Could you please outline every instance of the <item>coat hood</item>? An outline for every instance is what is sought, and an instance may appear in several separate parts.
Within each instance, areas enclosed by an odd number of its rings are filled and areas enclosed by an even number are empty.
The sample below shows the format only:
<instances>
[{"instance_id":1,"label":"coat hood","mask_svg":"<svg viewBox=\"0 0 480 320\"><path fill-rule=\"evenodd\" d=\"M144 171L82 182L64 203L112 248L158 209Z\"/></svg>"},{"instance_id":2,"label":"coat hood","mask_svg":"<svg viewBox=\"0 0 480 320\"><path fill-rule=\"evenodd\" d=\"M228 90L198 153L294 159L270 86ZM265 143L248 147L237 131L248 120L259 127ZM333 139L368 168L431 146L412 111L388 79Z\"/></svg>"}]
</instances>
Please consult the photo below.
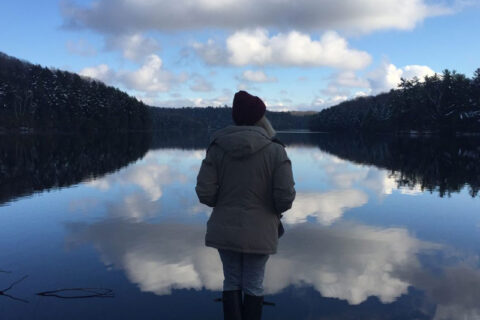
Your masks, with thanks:
<instances>
[{"instance_id":1,"label":"coat hood","mask_svg":"<svg viewBox=\"0 0 480 320\"><path fill-rule=\"evenodd\" d=\"M226 152L226 153L235 158L241 158L249 156L264 148L272 142L264 128L256 126L229 126L214 133L211 140L211 144L215 143Z\"/></svg>"}]
</instances>

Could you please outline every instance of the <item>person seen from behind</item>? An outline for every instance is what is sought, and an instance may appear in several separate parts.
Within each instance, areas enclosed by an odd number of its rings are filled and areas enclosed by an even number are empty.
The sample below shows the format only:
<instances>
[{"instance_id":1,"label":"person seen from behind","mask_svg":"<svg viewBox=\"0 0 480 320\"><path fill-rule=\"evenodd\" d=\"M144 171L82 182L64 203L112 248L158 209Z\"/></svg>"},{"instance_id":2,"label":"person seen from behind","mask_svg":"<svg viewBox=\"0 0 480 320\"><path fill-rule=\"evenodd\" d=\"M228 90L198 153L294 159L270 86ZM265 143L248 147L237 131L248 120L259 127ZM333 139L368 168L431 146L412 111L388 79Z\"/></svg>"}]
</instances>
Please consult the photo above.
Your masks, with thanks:
<instances>
[{"instance_id":1,"label":"person seen from behind","mask_svg":"<svg viewBox=\"0 0 480 320\"><path fill-rule=\"evenodd\" d=\"M223 267L224 279L222 296L224 319L231 320L254 320L261 319L263 300L263 282L266 263L270 255L277 252L278 239L283 234L283 227L280 220L281 214L291 208L296 195L291 163L284 146L275 136L275 131L265 116L266 106L261 99L244 91L240 91L235 94L232 107L232 115L235 125L229 126L214 133L197 177L196 192L200 202L214 208L207 224L207 230L205 240L206 246L217 248Z\"/></svg>"}]
</instances>

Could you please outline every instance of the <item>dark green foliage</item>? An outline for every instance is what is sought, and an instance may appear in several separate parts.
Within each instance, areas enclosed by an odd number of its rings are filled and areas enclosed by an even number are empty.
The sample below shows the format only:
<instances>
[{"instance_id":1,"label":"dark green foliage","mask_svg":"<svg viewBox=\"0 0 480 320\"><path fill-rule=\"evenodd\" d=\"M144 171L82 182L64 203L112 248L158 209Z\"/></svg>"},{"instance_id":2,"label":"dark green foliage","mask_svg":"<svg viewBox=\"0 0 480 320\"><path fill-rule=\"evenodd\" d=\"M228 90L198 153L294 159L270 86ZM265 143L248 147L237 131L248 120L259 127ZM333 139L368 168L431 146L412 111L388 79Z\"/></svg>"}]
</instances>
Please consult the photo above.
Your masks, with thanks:
<instances>
[{"instance_id":1,"label":"dark green foliage","mask_svg":"<svg viewBox=\"0 0 480 320\"><path fill-rule=\"evenodd\" d=\"M148 106L118 89L110 87L99 81L83 78L76 74L58 70L54 70L31 64L0 53L0 131L13 131L30 132L95 133L101 131L158 131L213 130L232 124L231 109L225 106L218 108L211 107L203 108L161 108ZM298 115L287 112L267 112L274 127L281 130L298 129L307 129L311 115Z\"/></svg>"},{"instance_id":2,"label":"dark green foliage","mask_svg":"<svg viewBox=\"0 0 480 320\"><path fill-rule=\"evenodd\" d=\"M309 130L309 125L311 120L316 112L304 112L306 113L298 112L273 112L267 111L266 115L272 124L273 127L278 130Z\"/></svg>"},{"instance_id":3,"label":"dark green foliage","mask_svg":"<svg viewBox=\"0 0 480 320\"><path fill-rule=\"evenodd\" d=\"M100 132L94 135L84 134L16 134L0 136L0 204L18 197L47 189L66 187L113 172L143 157L152 143L152 135L146 132L114 133Z\"/></svg>"},{"instance_id":4,"label":"dark green foliage","mask_svg":"<svg viewBox=\"0 0 480 320\"><path fill-rule=\"evenodd\" d=\"M364 135L320 134L312 136L311 143L315 144L322 150L349 161L365 165L371 165L389 170L399 186L412 188L418 186L423 190L427 190L431 192L437 192L441 197L450 195L459 192L467 185L471 196L475 197L479 195L480 185L480 169L478 165L480 157L479 137L440 137L436 135L419 137L413 137L402 135L380 135L372 134Z\"/></svg>"},{"instance_id":5,"label":"dark green foliage","mask_svg":"<svg viewBox=\"0 0 480 320\"><path fill-rule=\"evenodd\" d=\"M68 132L94 132L106 130L126 131L151 129L152 125L148 107L138 100L115 88L106 86L103 82L82 78L76 74L58 70L54 70L31 64L0 53L0 130L13 131Z\"/></svg>"},{"instance_id":6,"label":"dark green foliage","mask_svg":"<svg viewBox=\"0 0 480 320\"><path fill-rule=\"evenodd\" d=\"M230 107L225 106L223 107L217 107L195 108L190 107L182 108L167 108L151 107L151 115L155 130L164 131L178 131L193 130L197 131L202 130L216 130L233 124L232 115L232 111ZM267 111L266 117L271 121L273 127L277 130L290 130L299 129L308 130L310 120L313 115L304 115L302 114L296 115L289 112L275 112Z\"/></svg>"},{"instance_id":7,"label":"dark green foliage","mask_svg":"<svg viewBox=\"0 0 480 320\"><path fill-rule=\"evenodd\" d=\"M312 120L311 129L321 131L338 131L345 132L366 131L385 132L420 131L451 132L480 132L480 69L476 70L472 79L454 71L444 70L443 75L426 76L423 82L416 78L409 80L402 79L398 89L372 97L363 97L344 102L336 106L323 110Z\"/></svg>"}]
</instances>

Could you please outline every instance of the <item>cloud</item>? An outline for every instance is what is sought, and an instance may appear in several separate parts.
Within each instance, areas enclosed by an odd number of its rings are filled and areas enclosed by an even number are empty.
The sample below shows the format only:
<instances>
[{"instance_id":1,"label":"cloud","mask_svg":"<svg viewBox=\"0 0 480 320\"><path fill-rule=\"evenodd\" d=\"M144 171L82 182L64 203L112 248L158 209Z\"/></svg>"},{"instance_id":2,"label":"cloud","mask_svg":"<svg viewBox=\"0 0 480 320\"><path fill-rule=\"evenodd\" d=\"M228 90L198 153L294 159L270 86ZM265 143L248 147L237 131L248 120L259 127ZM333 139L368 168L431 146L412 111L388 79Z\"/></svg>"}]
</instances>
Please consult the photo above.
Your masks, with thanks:
<instances>
[{"instance_id":1,"label":"cloud","mask_svg":"<svg viewBox=\"0 0 480 320\"><path fill-rule=\"evenodd\" d=\"M192 45L192 47L197 54L201 57L204 62L210 65L219 65L226 64L228 59L226 50L220 45L212 39L208 39L206 43L194 42Z\"/></svg>"},{"instance_id":2,"label":"cloud","mask_svg":"<svg viewBox=\"0 0 480 320\"><path fill-rule=\"evenodd\" d=\"M130 281L137 284L142 291L153 292L159 295L170 294L173 289L199 289L205 287L211 290L221 290L223 277L222 268L217 252L204 246L204 238L205 226L195 225L166 223L158 224L150 224L142 222L130 223L120 220L111 220L88 225L72 224L68 226L72 233L67 242L70 246L84 242L92 242L101 254L102 262L118 269L124 269Z\"/></svg>"},{"instance_id":3,"label":"cloud","mask_svg":"<svg viewBox=\"0 0 480 320\"><path fill-rule=\"evenodd\" d=\"M138 222L157 216L161 210L161 202L156 199L152 199L149 195L142 191L138 191L133 193L129 193L116 199L116 201L107 204L107 209L110 214L110 218L118 218Z\"/></svg>"},{"instance_id":4,"label":"cloud","mask_svg":"<svg viewBox=\"0 0 480 320\"><path fill-rule=\"evenodd\" d=\"M366 176L363 182L364 185L376 193L379 198L392 194L393 190L398 189L398 183L399 177L398 173L391 173L385 170L381 170L375 167L371 167L368 171Z\"/></svg>"},{"instance_id":5,"label":"cloud","mask_svg":"<svg viewBox=\"0 0 480 320\"><path fill-rule=\"evenodd\" d=\"M93 67L89 67L82 69L79 73L84 76L100 80L110 85L119 84L130 90L135 90L143 92L165 92L169 90L174 86L187 80L188 76L185 74L180 74L176 75L164 69L162 60L158 55L150 54L145 59L143 64L136 70L131 71L127 70L114 71L107 66L109 65L103 64Z\"/></svg>"},{"instance_id":6,"label":"cloud","mask_svg":"<svg viewBox=\"0 0 480 320\"><path fill-rule=\"evenodd\" d=\"M115 81L115 72L109 68L109 66L105 64L100 64L100 65L92 67L88 67L83 69L79 72L80 75L102 81L106 83L111 83Z\"/></svg>"},{"instance_id":7,"label":"cloud","mask_svg":"<svg viewBox=\"0 0 480 320\"><path fill-rule=\"evenodd\" d=\"M347 100L361 96L374 95L397 88L402 78L410 80L416 77L423 81L426 75L431 76L436 73L430 67L421 65L409 65L399 68L390 63L383 62L379 67L370 72L364 77L360 77L352 70L346 70L333 74L329 77L329 81L326 87L320 90L322 96L316 97L311 104L311 108L316 110L321 109L335 105Z\"/></svg>"},{"instance_id":8,"label":"cloud","mask_svg":"<svg viewBox=\"0 0 480 320\"><path fill-rule=\"evenodd\" d=\"M464 319L480 319L480 307L478 303L478 297L480 294L480 271L478 268L478 254L473 256L459 257L462 262L451 265L444 268L441 273L434 275L429 274L424 270L409 270L404 277L411 279L419 289L423 290L428 298L436 303L435 313L432 319L437 320ZM473 261L467 263L468 259Z\"/></svg>"},{"instance_id":9,"label":"cloud","mask_svg":"<svg viewBox=\"0 0 480 320\"><path fill-rule=\"evenodd\" d=\"M403 70L402 77L406 79L412 79L415 77L419 78L420 82L424 81L424 77L427 76L433 76L435 73L431 68L427 66L417 65L408 65L403 68Z\"/></svg>"},{"instance_id":10,"label":"cloud","mask_svg":"<svg viewBox=\"0 0 480 320\"><path fill-rule=\"evenodd\" d=\"M140 91L165 92L169 90L173 83L184 82L187 76L183 75L176 76L172 73L163 69L162 66L163 63L160 57L154 54L150 54L146 59L143 65L138 70L131 72L123 72L118 75L124 85L128 88Z\"/></svg>"},{"instance_id":11,"label":"cloud","mask_svg":"<svg viewBox=\"0 0 480 320\"><path fill-rule=\"evenodd\" d=\"M232 97L231 95L226 96L224 95L220 95L213 98L203 98L199 97L195 98L173 99L166 100L156 99L153 101L153 105L160 107L210 107L222 107L227 104L227 105L231 103Z\"/></svg>"},{"instance_id":12,"label":"cloud","mask_svg":"<svg viewBox=\"0 0 480 320\"><path fill-rule=\"evenodd\" d=\"M379 67L366 76L373 94L377 94L381 92L385 92L398 87L402 77L409 80L416 77L423 81L426 75L431 76L436 73L428 66L416 65L408 65L402 68L397 68L394 64L383 62Z\"/></svg>"},{"instance_id":13,"label":"cloud","mask_svg":"<svg viewBox=\"0 0 480 320\"><path fill-rule=\"evenodd\" d=\"M349 96L345 94L347 93L342 92L341 94L337 94L329 97L315 97L311 104L308 106L304 107L304 109L315 110L320 110L340 103L344 101L348 100Z\"/></svg>"},{"instance_id":14,"label":"cloud","mask_svg":"<svg viewBox=\"0 0 480 320\"><path fill-rule=\"evenodd\" d=\"M329 78L327 86L320 90L322 97L317 97L312 104L316 109L322 109L362 95L366 95L370 92L369 83L366 79L359 77L353 70L343 70L343 71L332 74ZM358 88L365 90L365 91L352 90Z\"/></svg>"},{"instance_id":15,"label":"cloud","mask_svg":"<svg viewBox=\"0 0 480 320\"><path fill-rule=\"evenodd\" d=\"M268 82L275 82L278 80L274 77L270 77L266 75L263 71L258 70L258 71L251 70L247 70L242 73L241 80L252 82L257 82L261 83Z\"/></svg>"},{"instance_id":16,"label":"cloud","mask_svg":"<svg viewBox=\"0 0 480 320\"><path fill-rule=\"evenodd\" d=\"M197 74L196 74L192 76L193 82L193 84L191 84L190 88L192 91L201 92L209 92L213 91L213 84L205 79L205 78Z\"/></svg>"},{"instance_id":17,"label":"cloud","mask_svg":"<svg viewBox=\"0 0 480 320\"><path fill-rule=\"evenodd\" d=\"M174 149L168 150L163 149L162 157L158 157L158 152L150 151L143 157L141 161L127 167L113 174L88 181L84 185L105 192L113 188L119 193L115 200L105 202L110 217L141 221L160 214L162 203L174 203L179 206L172 211L170 206L170 210L162 210L162 216L170 214L178 215L178 210L186 211L180 207L198 203L193 188L187 192L169 194L168 198L164 198L164 191L172 188L172 185L178 184L191 183L195 178L199 168L201 160L197 159L195 152ZM181 169L182 162L195 163L195 169L193 173Z\"/></svg>"},{"instance_id":18,"label":"cloud","mask_svg":"<svg viewBox=\"0 0 480 320\"><path fill-rule=\"evenodd\" d=\"M79 39L78 41L74 41L70 40L66 42L66 48L69 53L78 55L83 56L94 56L98 53L94 46L90 44L90 43L83 39Z\"/></svg>"},{"instance_id":19,"label":"cloud","mask_svg":"<svg viewBox=\"0 0 480 320\"><path fill-rule=\"evenodd\" d=\"M291 31L287 33L280 33L270 36L266 29L258 28L256 29L244 30L235 32L226 39L226 46L224 50L212 40L208 40L206 44L197 43L193 45L194 50L209 64L229 64L237 66L253 65L262 66L270 65L310 67L315 66L325 66L343 69L362 69L372 62L370 55L366 52L350 49L346 40L333 31L325 32L319 40L314 40L307 34L296 31Z\"/></svg>"},{"instance_id":20,"label":"cloud","mask_svg":"<svg viewBox=\"0 0 480 320\"><path fill-rule=\"evenodd\" d=\"M63 0L60 8L64 19L64 25L71 28L86 28L109 34L128 33L149 30L169 31L175 30L222 29L232 30L257 27L278 29L317 30L334 29L357 33L367 33L372 31L389 29L410 30L429 17L453 13L458 8L450 7L445 4L433 4L425 0L386 0L379 2L375 0L347 0L343 1L329 0L286 0L282 1L272 0L257 1L253 0L236 1L232 0L194 0L180 3L174 0L131 1L127 0L100 0L88 5L81 5L69 0Z\"/></svg>"},{"instance_id":21,"label":"cloud","mask_svg":"<svg viewBox=\"0 0 480 320\"><path fill-rule=\"evenodd\" d=\"M337 95L340 93L345 93L346 89L357 88L369 88L369 82L365 79L360 77L353 71L346 70L341 72L336 73L330 76L329 82L326 88L322 90L322 93L329 95Z\"/></svg>"},{"instance_id":22,"label":"cloud","mask_svg":"<svg viewBox=\"0 0 480 320\"><path fill-rule=\"evenodd\" d=\"M266 293L275 294L290 286L311 286L325 297L347 300L351 304L359 304L374 296L385 303L393 302L408 291L412 286L423 293L419 302L435 304L435 319L442 320L456 318L475 319L480 313L478 302L480 283L480 272L478 268L478 256L466 257L455 248L447 248L417 239L404 228L394 227L375 227L339 219L346 210L359 205L367 198L363 191L345 190L321 193L299 193L299 206L286 213L285 220L294 217L299 223L313 217L318 223L286 224L286 232L280 243L278 253L271 256L267 266L265 282ZM105 266L123 270L127 278L143 291L162 295L171 293L173 289L221 290L223 280L220 260L216 251L204 246L205 224L201 216L211 210L206 207L199 207L193 189L181 193L175 184L183 180L186 187L193 183L205 151L162 150L150 152L140 161L111 175L95 180L95 187L104 190L116 185L115 191L134 190L125 197L106 200L102 197L90 198L96 202L75 209L79 202L71 203L74 210L88 210L90 206L100 207L99 199L107 201L105 221L93 219L91 223L72 223L67 225L67 246L74 247L83 243L92 244ZM289 153L294 162L303 160L305 170L296 167L302 173L295 176L301 180L308 176L318 183L318 179L311 177L312 165L319 164L338 187L351 188L357 184L387 194L392 192L392 177L387 176L387 171L371 167L354 165L337 157L306 147L296 147ZM152 201L162 196L168 184L170 190L168 208L160 213L158 203ZM192 220L190 214L201 213ZM453 265L458 260L462 261L461 265ZM178 222L186 219L188 223ZM144 217L156 217L149 220ZM456 250L454 254L447 250Z\"/></svg>"},{"instance_id":23,"label":"cloud","mask_svg":"<svg viewBox=\"0 0 480 320\"><path fill-rule=\"evenodd\" d=\"M384 62L378 68L368 73L366 77L360 77L352 70L346 70L333 74L329 77L329 81L326 87L320 90L322 96L314 99L311 105L313 109L321 109L335 105L347 100L361 96L374 95L396 88L403 78L410 80L416 77L423 81L426 75L431 76L436 73L430 67L421 65L409 65L399 68L390 63Z\"/></svg>"},{"instance_id":24,"label":"cloud","mask_svg":"<svg viewBox=\"0 0 480 320\"><path fill-rule=\"evenodd\" d=\"M312 286L325 297L344 299L353 304L359 304L371 296L377 296L384 303L391 302L404 293L411 284L408 279L402 279L397 271L402 270L414 274L420 265L416 256L421 251L432 248L432 245L420 241L412 237L404 228L377 228L353 223L327 228L319 226L303 225L292 227L287 230L276 255L272 255L267 265L265 284L265 289L268 294L274 294L292 285L301 286ZM142 291L152 292L160 295L171 294L172 289L221 290L223 277L220 260L217 251L204 246L205 225L197 225L173 223L150 224L145 222L129 223L123 220L110 220L91 224L70 224L66 227L71 231L67 241L68 247L91 242L99 252L103 263L124 270L129 280L138 285Z\"/></svg>"},{"instance_id":25,"label":"cloud","mask_svg":"<svg viewBox=\"0 0 480 320\"><path fill-rule=\"evenodd\" d=\"M341 86L357 88L363 88L368 86L368 82L366 80L359 77L352 71L344 71L339 73L338 73L333 76L334 83L339 85Z\"/></svg>"},{"instance_id":26,"label":"cloud","mask_svg":"<svg viewBox=\"0 0 480 320\"><path fill-rule=\"evenodd\" d=\"M156 97L151 99L150 104L155 106L162 107L210 107L222 107L231 104L233 96L232 91L228 89L224 89L218 94L214 95L210 98L194 97L172 97L175 99L161 99ZM139 98L143 100L140 96Z\"/></svg>"},{"instance_id":27,"label":"cloud","mask_svg":"<svg viewBox=\"0 0 480 320\"><path fill-rule=\"evenodd\" d=\"M153 157L152 153L147 153L143 159L144 162L135 166L128 167L118 173L89 181L85 185L104 191L109 190L113 185L122 186L134 186L139 187L150 201L156 201L161 198L163 193L162 190L163 186L170 184L175 181L185 181L185 176L175 170L168 164L160 163Z\"/></svg>"},{"instance_id":28,"label":"cloud","mask_svg":"<svg viewBox=\"0 0 480 320\"><path fill-rule=\"evenodd\" d=\"M158 43L155 39L146 37L139 33L135 33L131 34L125 35L108 36L106 39L106 48L109 50L118 50L122 51L123 57L130 60L137 61L141 61L145 58L154 53L160 49L160 47Z\"/></svg>"},{"instance_id":29,"label":"cloud","mask_svg":"<svg viewBox=\"0 0 480 320\"><path fill-rule=\"evenodd\" d=\"M400 270L417 270L420 266L415 254L435 246L420 241L410 236L406 230L401 228L379 228L351 223L328 228L303 224L286 231L279 254L272 257L266 273L265 286L268 293L276 293L290 284L301 285L311 285L325 297L336 298L347 300L351 304L358 304L364 301L370 296L376 296L384 303L392 302L401 295L406 293L409 286L414 284L407 279L403 279L396 273Z\"/></svg>"},{"instance_id":30,"label":"cloud","mask_svg":"<svg viewBox=\"0 0 480 320\"><path fill-rule=\"evenodd\" d=\"M284 221L289 224L294 224L306 222L308 218L312 218L322 225L330 225L337 220L341 218L344 212L348 209L362 206L367 203L368 197L364 192L354 189L343 190L331 191L323 193L311 192L313 193L306 193L298 192L295 200L291 209L284 213Z\"/></svg>"}]
</instances>

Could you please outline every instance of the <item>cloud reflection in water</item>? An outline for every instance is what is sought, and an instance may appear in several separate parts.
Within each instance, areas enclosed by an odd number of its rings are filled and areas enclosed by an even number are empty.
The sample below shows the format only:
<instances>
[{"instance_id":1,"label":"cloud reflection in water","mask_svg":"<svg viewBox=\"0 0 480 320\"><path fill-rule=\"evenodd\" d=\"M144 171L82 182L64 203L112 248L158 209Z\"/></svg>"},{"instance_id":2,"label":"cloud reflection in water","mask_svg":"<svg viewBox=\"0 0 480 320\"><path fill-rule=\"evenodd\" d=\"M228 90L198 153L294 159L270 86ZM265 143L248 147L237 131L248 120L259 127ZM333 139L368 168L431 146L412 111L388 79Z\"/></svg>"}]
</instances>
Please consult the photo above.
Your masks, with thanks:
<instances>
[{"instance_id":1,"label":"cloud reflection in water","mask_svg":"<svg viewBox=\"0 0 480 320\"><path fill-rule=\"evenodd\" d=\"M316 225L305 224L296 226L288 230L280 245L278 254L272 256L267 265L265 285L267 293L274 294L291 285L311 285L324 296L344 299L353 304L360 303L372 295L379 297L382 302L390 302L406 292L410 283L396 276L396 271L420 267L415 254L434 246L411 237L405 229L395 228L382 229L358 224L346 223L327 228ZM68 240L70 244L91 243L100 252L103 262L125 271L130 281L137 283L141 290L153 292L157 294L170 294L172 289L198 289L221 290L223 276L217 251L204 247L204 237L205 229L204 225L131 223L121 220L111 220L88 225L69 225L72 232Z\"/></svg>"},{"instance_id":2,"label":"cloud reflection in water","mask_svg":"<svg viewBox=\"0 0 480 320\"><path fill-rule=\"evenodd\" d=\"M364 192L354 189L348 189L346 190L338 190L322 193L310 192L312 193L306 193L298 192L292 207L289 211L285 212L283 221L289 224L293 224L306 222L308 217L315 218L317 222L325 225L329 225L341 218L345 210L352 208L361 206L367 203L368 197Z\"/></svg>"},{"instance_id":3,"label":"cloud reflection in water","mask_svg":"<svg viewBox=\"0 0 480 320\"><path fill-rule=\"evenodd\" d=\"M372 166L356 165L320 151L314 148L290 147L288 151L293 161L298 193L292 209L285 213L285 221L288 225L287 232L281 240L278 254L272 256L267 265L265 284L267 293L275 294L290 286L311 286L323 296L345 300L352 304L360 304L373 295L385 303L395 301L412 286L425 292L427 298L437 304L435 319L444 320L462 316L466 319L480 319L480 309L476 305L476 297L480 296L480 272L477 264L459 265L447 267L437 264L440 274L426 270L418 257L433 252L440 252L446 248L414 238L405 228L381 228L348 221L342 217L348 210L365 205L369 200L369 193L381 198L391 195L396 188L398 176ZM124 271L128 278L142 290L160 295L171 294L173 289L221 290L223 277L219 258L216 250L204 247L205 223L211 209L198 205L193 188L203 151L162 150L149 152L144 159L112 175L90 182L90 186L107 191L114 185L124 186L124 192L112 202L106 202L107 213L103 221L91 223L72 223L68 225L70 232L68 243L75 246L81 243L91 244L99 251L102 262ZM150 223L146 217L166 216L170 219L160 223ZM421 188L399 189L400 193L420 194ZM427 259L436 259L433 253Z\"/></svg>"}]
</instances>

